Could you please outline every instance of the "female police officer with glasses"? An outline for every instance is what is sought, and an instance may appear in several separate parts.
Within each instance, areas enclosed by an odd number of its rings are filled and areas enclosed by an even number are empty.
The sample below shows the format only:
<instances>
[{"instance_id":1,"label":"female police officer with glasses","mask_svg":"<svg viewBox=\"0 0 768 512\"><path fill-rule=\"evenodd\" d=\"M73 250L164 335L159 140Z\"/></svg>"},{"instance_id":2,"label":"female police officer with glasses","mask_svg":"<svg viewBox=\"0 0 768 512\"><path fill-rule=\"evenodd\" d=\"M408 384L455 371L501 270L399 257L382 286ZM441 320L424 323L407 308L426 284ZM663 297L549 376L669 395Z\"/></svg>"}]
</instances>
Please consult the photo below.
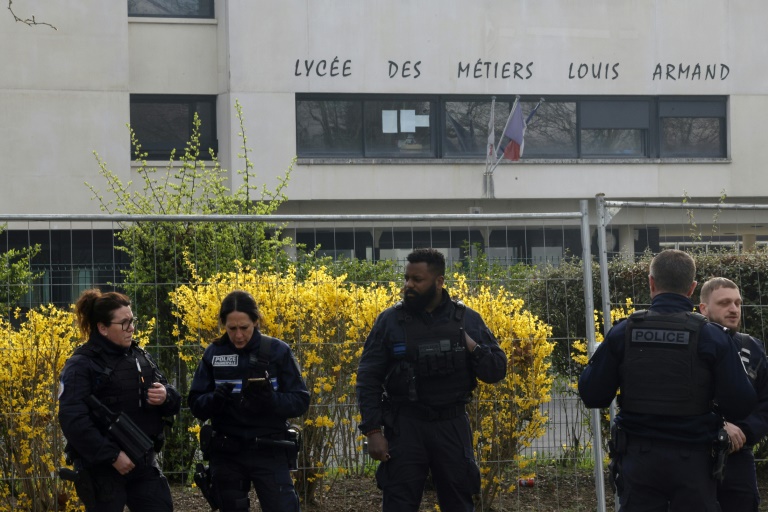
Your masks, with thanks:
<instances>
[{"instance_id":1,"label":"female police officer with glasses","mask_svg":"<svg viewBox=\"0 0 768 512\"><path fill-rule=\"evenodd\" d=\"M136 328L129 297L113 292L102 293L97 288L84 291L74 307L78 325L86 341L67 361L61 375L59 394L59 420L68 444L66 451L77 472L76 489L88 512L122 512L126 504L131 511L164 512L173 510L170 488L157 463L156 454L162 443L165 418L179 412L181 399L179 393L170 385L147 353L132 340ZM115 416L122 413L121 424L130 423L128 430L114 428Z\"/></svg>"}]
</instances>

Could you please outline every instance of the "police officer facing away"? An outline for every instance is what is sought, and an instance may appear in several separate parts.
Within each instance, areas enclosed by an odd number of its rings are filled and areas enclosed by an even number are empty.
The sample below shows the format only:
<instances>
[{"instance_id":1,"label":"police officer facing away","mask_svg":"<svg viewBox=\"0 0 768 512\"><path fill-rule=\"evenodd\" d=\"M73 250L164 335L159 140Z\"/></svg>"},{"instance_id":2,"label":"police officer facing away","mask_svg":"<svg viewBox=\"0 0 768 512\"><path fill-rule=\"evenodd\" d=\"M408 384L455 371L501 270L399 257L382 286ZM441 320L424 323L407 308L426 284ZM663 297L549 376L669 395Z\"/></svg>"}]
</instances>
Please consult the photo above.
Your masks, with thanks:
<instances>
[{"instance_id":1,"label":"police officer facing away","mask_svg":"<svg viewBox=\"0 0 768 512\"><path fill-rule=\"evenodd\" d=\"M444 289L445 260L443 254L433 249L418 249L407 256L403 301L379 314L365 343L358 370L356 392L362 418L359 428L367 437L369 455L380 462L376 475L377 484L383 491L383 511L388 512L418 511L428 471L431 471L441 511L474 511L472 496L480 491L480 474L474 455L471 430L465 408L479 379L490 384L505 378L507 358L478 313L451 299Z\"/></svg>"},{"instance_id":2,"label":"police officer facing away","mask_svg":"<svg viewBox=\"0 0 768 512\"><path fill-rule=\"evenodd\" d=\"M310 398L299 367L288 345L283 341L264 335L259 331L261 315L252 295L244 291L233 291L223 299L218 317L226 332L207 347L195 373L188 398L192 413L201 420L211 420L213 433L208 435L206 442L201 432L201 447L210 460L210 476L216 501L222 512L249 511L248 491L253 482L262 510L266 512L290 512L299 510L299 503L290 472L289 457L293 456L285 446L288 434L288 418L297 417L307 412Z\"/></svg>"},{"instance_id":3,"label":"police officer facing away","mask_svg":"<svg viewBox=\"0 0 768 512\"><path fill-rule=\"evenodd\" d=\"M723 328L694 313L690 297L695 287L695 263L688 254L677 250L664 250L651 261L649 280L652 302L648 311L638 311L612 328L589 362L579 378L579 394L588 408L607 408L620 388L619 402L620 410L616 417L614 462L618 462L621 511L719 511L711 454L714 440L723 422L712 406L727 417L743 417L750 413L756 402L756 395L729 337Z\"/></svg>"},{"instance_id":4,"label":"police officer facing away","mask_svg":"<svg viewBox=\"0 0 768 512\"><path fill-rule=\"evenodd\" d=\"M122 512L126 503L131 511L152 512L173 511L170 488L157 463L156 456L163 440L164 417L176 414L180 408L180 395L166 380L148 354L132 340L135 324L129 297L115 292L102 293L96 289L84 291L75 306L77 322L87 342L75 350L62 371L59 394L59 420L67 443L68 457L73 460L79 476L76 480L77 491L88 512ZM95 411L87 405L91 394L114 413L124 412L156 445L138 460L132 460L107 431L107 426L96 421Z\"/></svg>"},{"instance_id":5,"label":"police officer facing away","mask_svg":"<svg viewBox=\"0 0 768 512\"><path fill-rule=\"evenodd\" d=\"M723 512L750 512L758 510L760 498L757 486L755 462L752 447L768 433L768 364L762 342L746 334L737 332L740 325L742 300L737 284L727 278L717 277L707 281L701 288L699 311L711 321L716 322L728 328L733 342L743 361L750 379L757 393L758 405L747 417L742 418L726 416L725 428L730 438L733 452L728 456L724 480L718 483L717 497Z\"/></svg>"}]
</instances>

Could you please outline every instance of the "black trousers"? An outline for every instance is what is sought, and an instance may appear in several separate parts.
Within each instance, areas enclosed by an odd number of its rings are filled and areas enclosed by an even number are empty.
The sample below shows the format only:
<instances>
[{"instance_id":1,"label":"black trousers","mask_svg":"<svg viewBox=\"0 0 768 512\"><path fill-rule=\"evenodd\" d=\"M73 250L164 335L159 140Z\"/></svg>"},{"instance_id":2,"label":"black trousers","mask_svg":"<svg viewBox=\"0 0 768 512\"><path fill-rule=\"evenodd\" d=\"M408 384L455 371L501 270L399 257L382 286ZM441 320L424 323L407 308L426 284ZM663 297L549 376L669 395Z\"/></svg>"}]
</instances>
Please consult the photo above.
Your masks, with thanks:
<instances>
[{"instance_id":1,"label":"black trousers","mask_svg":"<svg viewBox=\"0 0 768 512\"><path fill-rule=\"evenodd\" d=\"M626 453L622 457L622 474L624 485L620 498L620 512L720 512L716 496L716 482L711 475L713 464L711 453L712 445L670 442L633 436L628 436Z\"/></svg>"},{"instance_id":2,"label":"black trousers","mask_svg":"<svg viewBox=\"0 0 768 512\"><path fill-rule=\"evenodd\" d=\"M278 447L249 447L237 452L218 450L211 453L210 464L212 487L218 498L221 512L244 512L249 510L248 493L252 482L263 512L296 512L300 511L298 496L295 490L285 449Z\"/></svg>"},{"instance_id":3,"label":"black trousers","mask_svg":"<svg viewBox=\"0 0 768 512\"><path fill-rule=\"evenodd\" d=\"M717 498L723 512L758 512L760 497L757 486L755 460L751 447L747 447L737 452L730 454L727 458L724 481L718 484L717 493Z\"/></svg>"},{"instance_id":4,"label":"black trousers","mask_svg":"<svg viewBox=\"0 0 768 512\"><path fill-rule=\"evenodd\" d=\"M376 475L377 483L383 492L383 512L416 512L421 502L427 475L431 471L441 512L474 512L473 495L480 492L480 472L474 457L471 429L466 414L447 420L430 421L398 414L392 428L385 429L391 459L380 463Z\"/></svg>"},{"instance_id":5,"label":"black trousers","mask_svg":"<svg viewBox=\"0 0 768 512\"><path fill-rule=\"evenodd\" d=\"M87 512L123 512L125 505L133 512L171 512L173 508L171 492L167 480L160 469L154 455L148 465L139 464L130 472L126 475L120 475L111 465L95 468L89 470L95 488L96 506L87 508Z\"/></svg>"}]
</instances>

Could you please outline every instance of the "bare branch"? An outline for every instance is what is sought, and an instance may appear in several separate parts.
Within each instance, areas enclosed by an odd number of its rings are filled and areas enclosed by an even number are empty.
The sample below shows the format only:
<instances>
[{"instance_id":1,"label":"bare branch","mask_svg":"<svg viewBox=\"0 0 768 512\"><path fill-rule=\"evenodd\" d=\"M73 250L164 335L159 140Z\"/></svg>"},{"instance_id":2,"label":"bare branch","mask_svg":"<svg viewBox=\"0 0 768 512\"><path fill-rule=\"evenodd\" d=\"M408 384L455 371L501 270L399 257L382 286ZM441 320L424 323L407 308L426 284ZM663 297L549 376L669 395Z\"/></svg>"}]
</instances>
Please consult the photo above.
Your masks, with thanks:
<instances>
[{"instance_id":1,"label":"bare branch","mask_svg":"<svg viewBox=\"0 0 768 512\"><path fill-rule=\"evenodd\" d=\"M23 23L29 26L40 25L44 25L49 27L57 31L57 28L51 24L46 22L39 22L35 19L34 15L30 18L23 19L16 15L12 8L13 0L8 0L8 9L11 13L15 21Z\"/></svg>"}]
</instances>

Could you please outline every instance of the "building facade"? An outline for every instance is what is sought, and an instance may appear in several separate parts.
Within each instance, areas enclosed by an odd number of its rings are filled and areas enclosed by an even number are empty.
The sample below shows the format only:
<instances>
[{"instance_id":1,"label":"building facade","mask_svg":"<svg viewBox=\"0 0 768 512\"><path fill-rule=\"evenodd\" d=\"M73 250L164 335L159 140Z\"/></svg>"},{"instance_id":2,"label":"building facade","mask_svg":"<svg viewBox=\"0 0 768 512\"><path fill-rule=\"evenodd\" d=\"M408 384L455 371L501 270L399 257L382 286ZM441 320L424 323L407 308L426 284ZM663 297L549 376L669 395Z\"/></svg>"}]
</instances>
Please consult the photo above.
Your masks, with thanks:
<instances>
[{"instance_id":1,"label":"building facade","mask_svg":"<svg viewBox=\"0 0 768 512\"><path fill-rule=\"evenodd\" d=\"M354 0L140 0L115 1L83 0L76 3L13 2L19 17L33 16L54 26L29 26L0 15L0 42L5 49L0 66L0 152L3 156L0 213L99 213L99 205L86 183L100 183L94 150L124 182L136 177L127 123L132 126L153 163L164 166L172 149L183 150L195 111L201 116L201 143L214 149L234 188L240 185L241 143L234 102L242 104L251 158L260 178L272 189L296 156L280 214L531 212L578 211L578 201L603 193L607 198L640 201L679 201L685 195L707 203L727 194L729 202L764 203L768 182L761 158L763 120L768 111L768 70L766 66L768 6L746 0L685 2L643 1L550 2L438 0L373 2ZM678 218L616 216L616 245L629 252L682 239L685 229ZM503 145L506 120L517 98L525 118L544 100L528 122L522 159L512 162L502 158L489 180L485 175L489 128L493 113L494 141ZM357 257L384 257L409 248L420 236L358 236L336 226L333 249ZM736 242L745 234L752 242L762 240L762 219L746 223L725 211L720 234ZM509 247L515 226L505 226L502 234L485 230L478 238L486 248ZM580 245L577 236L563 235L553 251L563 253ZM298 231L297 240L310 243L333 230ZM517 257L531 257L532 248L526 245Z\"/></svg>"}]
</instances>

